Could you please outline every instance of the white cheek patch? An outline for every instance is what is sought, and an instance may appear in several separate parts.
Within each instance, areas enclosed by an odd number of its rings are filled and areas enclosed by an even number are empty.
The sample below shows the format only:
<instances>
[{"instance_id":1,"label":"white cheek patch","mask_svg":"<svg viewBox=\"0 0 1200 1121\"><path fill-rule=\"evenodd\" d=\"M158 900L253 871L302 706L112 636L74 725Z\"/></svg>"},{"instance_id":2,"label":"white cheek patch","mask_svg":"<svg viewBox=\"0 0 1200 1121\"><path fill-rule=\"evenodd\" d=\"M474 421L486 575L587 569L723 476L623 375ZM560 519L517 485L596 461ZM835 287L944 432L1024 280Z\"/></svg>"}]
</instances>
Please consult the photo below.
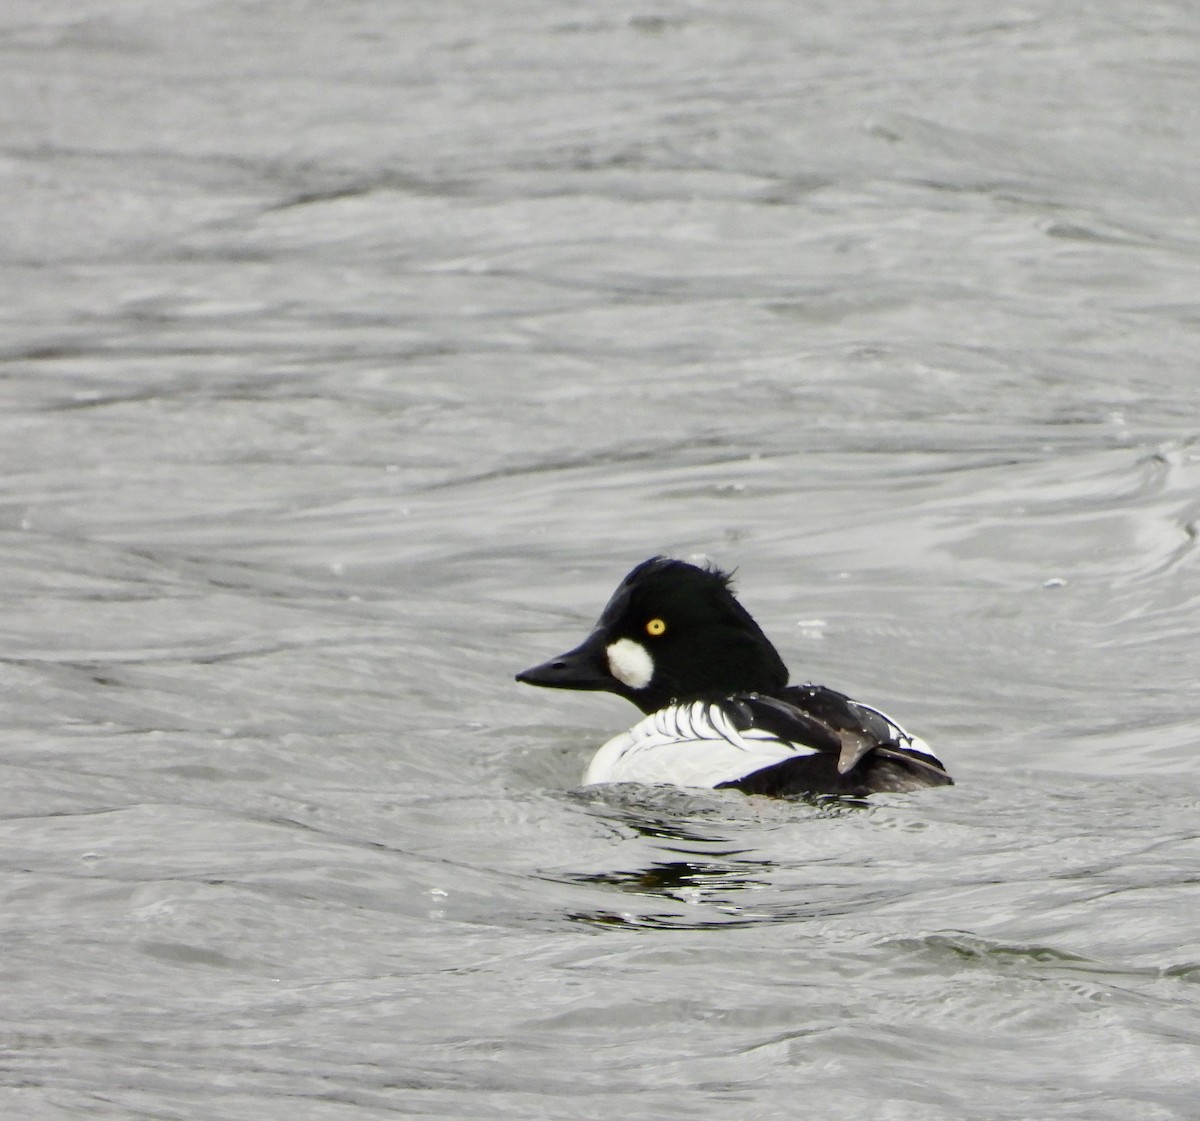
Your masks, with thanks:
<instances>
[{"instance_id":1,"label":"white cheek patch","mask_svg":"<svg viewBox=\"0 0 1200 1121\"><path fill-rule=\"evenodd\" d=\"M628 638L622 638L611 644L606 649L608 667L614 678L631 689L639 690L645 688L651 681L654 671L654 661L644 646Z\"/></svg>"}]
</instances>

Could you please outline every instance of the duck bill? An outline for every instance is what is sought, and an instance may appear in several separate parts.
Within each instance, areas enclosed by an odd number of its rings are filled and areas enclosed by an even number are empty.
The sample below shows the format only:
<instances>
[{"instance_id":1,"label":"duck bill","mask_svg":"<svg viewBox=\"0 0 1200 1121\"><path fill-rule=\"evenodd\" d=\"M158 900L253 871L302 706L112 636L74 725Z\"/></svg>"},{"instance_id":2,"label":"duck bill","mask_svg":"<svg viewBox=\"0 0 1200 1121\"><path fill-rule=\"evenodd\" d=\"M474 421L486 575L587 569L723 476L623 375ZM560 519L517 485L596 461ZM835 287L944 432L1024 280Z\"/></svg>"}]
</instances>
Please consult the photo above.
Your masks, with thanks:
<instances>
[{"instance_id":1,"label":"duck bill","mask_svg":"<svg viewBox=\"0 0 1200 1121\"><path fill-rule=\"evenodd\" d=\"M516 674L516 681L543 687L595 691L612 690L617 683L609 671L603 638L596 632L576 648L548 661Z\"/></svg>"}]
</instances>

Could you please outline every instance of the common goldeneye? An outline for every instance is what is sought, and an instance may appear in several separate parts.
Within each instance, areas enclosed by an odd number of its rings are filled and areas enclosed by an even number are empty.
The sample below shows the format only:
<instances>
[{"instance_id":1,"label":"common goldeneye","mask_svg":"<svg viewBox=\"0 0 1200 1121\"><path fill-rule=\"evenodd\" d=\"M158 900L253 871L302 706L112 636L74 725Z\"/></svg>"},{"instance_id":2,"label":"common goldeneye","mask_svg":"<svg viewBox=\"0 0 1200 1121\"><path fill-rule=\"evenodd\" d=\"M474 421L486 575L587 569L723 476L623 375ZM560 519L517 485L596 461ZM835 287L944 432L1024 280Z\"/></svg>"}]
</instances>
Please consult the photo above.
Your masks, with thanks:
<instances>
[{"instance_id":1,"label":"common goldeneye","mask_svg":"<svg viewBox=\"0 0 1200 1121\"><path fill-rule=\"evenodd\" d=\"M611 692L630 700L648 716L601 747L585 771L584 784L629 782L732 789L765 795L830 794L856 796L953 784L951 778L926 744L880 712L817 684L787 685L788 671L774 647L732 593L730 573L656 556L635 567L616 589L588 638L575 649L516 675L516 681L547 687Z\"/></svg>"}]
</instances>

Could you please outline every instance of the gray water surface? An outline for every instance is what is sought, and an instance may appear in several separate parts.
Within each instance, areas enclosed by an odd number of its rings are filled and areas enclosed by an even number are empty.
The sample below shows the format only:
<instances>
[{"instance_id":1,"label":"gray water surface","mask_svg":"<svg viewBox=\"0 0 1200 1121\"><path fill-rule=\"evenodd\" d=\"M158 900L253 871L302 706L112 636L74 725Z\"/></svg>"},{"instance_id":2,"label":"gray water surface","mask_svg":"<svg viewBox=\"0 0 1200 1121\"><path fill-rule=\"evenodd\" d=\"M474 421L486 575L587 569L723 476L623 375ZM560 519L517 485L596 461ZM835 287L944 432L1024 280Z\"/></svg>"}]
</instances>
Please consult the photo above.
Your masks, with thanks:
<instances>
[{"instance_id":1,"label":"gray water surface","mask_svg":"<svg viewBox=\"0 0 1200 1121\"><path fill-rule=\"evenodd\" d=\"M975 6L943 2L361 3L10 0L0 18L0 873L0 1115L39 1121L81 1117L317 1121L395 1117L1166 1121L1200 1117L1200 826L1197 540L1200 507L1200 14L1192 3ZM512 673L578 642L626 569L659 551L737 566L740 594L794 671L880 706L933 744L959 785L859 806L776 802L720 793L577 788L589 753L637 715L624 701L517 687Z\"/></svg>"}]
</instances>

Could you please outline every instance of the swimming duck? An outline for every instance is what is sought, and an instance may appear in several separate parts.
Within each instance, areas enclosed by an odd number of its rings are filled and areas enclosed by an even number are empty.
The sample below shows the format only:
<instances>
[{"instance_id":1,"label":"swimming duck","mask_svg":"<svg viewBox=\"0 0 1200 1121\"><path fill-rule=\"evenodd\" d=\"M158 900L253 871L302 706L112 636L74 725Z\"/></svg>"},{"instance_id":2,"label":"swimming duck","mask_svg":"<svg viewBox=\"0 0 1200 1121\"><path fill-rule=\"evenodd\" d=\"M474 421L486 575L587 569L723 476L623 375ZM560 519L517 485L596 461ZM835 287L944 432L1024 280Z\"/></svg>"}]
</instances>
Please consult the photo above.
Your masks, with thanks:
<instances>
[{"instance_id":1,"label":"swimming duck","mask_svg":"<svg viewBox=\"0 0 1200 1121\"><path fill-rule=\"evenodd\" d=\"M545 687L610 692L632 701L646 716L636 726L602 745L587 767L583 784L632 782L736 790L767 795L829 794L855 796L950 785L953 781L926 744L882 713L829 688L813 684L788 685L788 671L776 649L731 591L731 575L716 568L655 556L634 568L618 586L589 636L575 649L516 675L516 681Z\"/></svg>"}]
</instances>

